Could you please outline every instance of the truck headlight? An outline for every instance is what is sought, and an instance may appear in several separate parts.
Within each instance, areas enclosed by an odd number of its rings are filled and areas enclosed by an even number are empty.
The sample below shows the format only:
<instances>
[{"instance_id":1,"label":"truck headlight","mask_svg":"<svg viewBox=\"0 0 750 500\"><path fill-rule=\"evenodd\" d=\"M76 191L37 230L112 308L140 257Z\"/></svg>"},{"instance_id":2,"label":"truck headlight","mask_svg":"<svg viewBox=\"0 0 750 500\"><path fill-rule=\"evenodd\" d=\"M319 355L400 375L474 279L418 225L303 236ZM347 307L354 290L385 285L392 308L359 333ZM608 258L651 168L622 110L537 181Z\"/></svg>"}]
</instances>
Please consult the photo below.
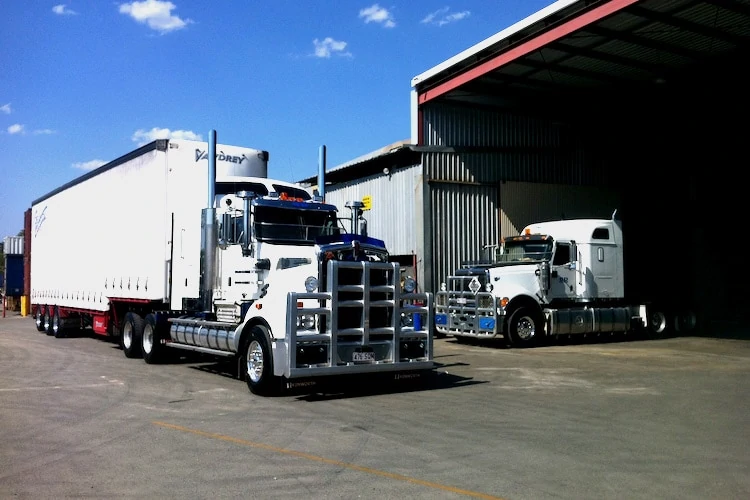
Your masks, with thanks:
<instances>
[{"instance_id":1,"label":"truck headlight","mask_svg":"<svg viewBox=\"0 0 750 500\"><path fill-rule=\"evenodd\" d=\"M404 281L403 288L405 292L410 293L414 292L416 289L416 281L411 277L406 277Z\"/></svg>"},{"instance_id":2,"label":"truck headlight","mask_svg":"<svg viewBox=\"0 0 750 500\"><path fill-rule=\"evenodd\" d=\"M302 315L298 317L298 326L302 329L309 330L315 327L315 315Z\"/></svg>"},{"instance_id":3,"label":"truck headlight","mask_svg":"<svg viewBox=\"0 0 750 500\"><path fill-rule=\"evenodd\" d=\"M308 293L310 293L314 291L318 288L318 283L319 285L318 279L314 276L310 276L306 278L305 283L305 288Z\"/></svg>"}]
</instances>

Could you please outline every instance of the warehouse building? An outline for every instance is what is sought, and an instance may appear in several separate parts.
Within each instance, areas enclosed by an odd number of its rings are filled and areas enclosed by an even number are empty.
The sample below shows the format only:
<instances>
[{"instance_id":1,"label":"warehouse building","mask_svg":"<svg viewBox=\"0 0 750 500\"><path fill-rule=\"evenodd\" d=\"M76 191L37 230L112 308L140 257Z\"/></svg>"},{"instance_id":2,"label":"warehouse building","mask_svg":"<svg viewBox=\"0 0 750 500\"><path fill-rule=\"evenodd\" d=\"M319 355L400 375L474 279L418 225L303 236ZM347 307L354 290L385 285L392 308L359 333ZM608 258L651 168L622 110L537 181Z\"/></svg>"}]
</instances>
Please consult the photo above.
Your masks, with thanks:
<instances>
[{"instance_id":1,"label":"warehouse building","mask_svg":"<svg viewBox=\"0 0 750 500\"><path fill-rule=\"evenodd\" d=\"M743 189L745 118L749 103L742 77L749 52L750 2L743 0L561 0L415 77L412 81L412 137L325 172L325 200L343 207L345 201L370 196L373 207L366 213L371 234L385 240L397 260L411 266L425 290L434 292L446 275L464 262L484 259L493 252L502 237L514 234L527 223L558 218L609 217L617 210L625 232L627 291L645 299L670 301L697 314L698 324L706 329L743 325L737 252L724 252L741 242L739 206ZM301 181L315 186L317 177Z\"/></svg>"}]
</instances>

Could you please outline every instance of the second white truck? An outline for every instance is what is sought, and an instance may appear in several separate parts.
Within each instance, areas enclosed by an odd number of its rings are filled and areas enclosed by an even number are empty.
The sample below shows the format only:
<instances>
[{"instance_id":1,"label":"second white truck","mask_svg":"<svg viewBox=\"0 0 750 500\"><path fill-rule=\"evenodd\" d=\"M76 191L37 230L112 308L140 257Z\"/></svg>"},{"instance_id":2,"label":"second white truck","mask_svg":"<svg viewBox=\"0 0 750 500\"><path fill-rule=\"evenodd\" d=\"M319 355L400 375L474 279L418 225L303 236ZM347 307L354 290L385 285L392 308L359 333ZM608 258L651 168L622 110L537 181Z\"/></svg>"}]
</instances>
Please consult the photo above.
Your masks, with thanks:
<instances>
[{"instance_id":1,"label":"second white truck","mask_svg":"<svg viewBox=\"0 0 750 500\"><path fill-rule=\"evenodd\" d=\"M514 346L533 346L545 337L622 333L646 329L659 333L667 328L667 316L664 309L644 301L632 301L625 294L623 238L622 224L614 213L611 219L585 219L542 222L526 226L518 236L507 238L501 244L495 261L466 265L449 276L435 295L435 326L439 334L454 336L458 341L499 338ZM695 325L695 316L688 312L675 319L685 330Z\"/></svg>"}]
</instances>

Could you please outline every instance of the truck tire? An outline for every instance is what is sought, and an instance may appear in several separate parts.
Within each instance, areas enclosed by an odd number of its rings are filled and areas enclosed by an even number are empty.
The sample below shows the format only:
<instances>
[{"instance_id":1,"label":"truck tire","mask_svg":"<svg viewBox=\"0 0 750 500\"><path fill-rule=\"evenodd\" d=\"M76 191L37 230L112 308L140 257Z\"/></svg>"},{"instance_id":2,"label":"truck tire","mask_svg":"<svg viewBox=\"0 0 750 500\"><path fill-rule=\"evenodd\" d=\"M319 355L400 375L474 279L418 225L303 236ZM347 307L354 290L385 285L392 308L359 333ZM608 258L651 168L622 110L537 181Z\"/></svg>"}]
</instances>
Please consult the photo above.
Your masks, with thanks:
<instances>
[{"instance_id":1,"label":"truck tire","mask_svg":"<svg viewBox=\"0 0 750 500\"><path fill-rule=\"evenodd\" d=\"M53 306L44 306L43 322L43 326L44 330L47 335L53 335L52 327L51 310Z\"/></svg>"},{"instance_id":2,"label":"truck tire","mask_svg":"<svg viewBox=\"0 0 750 500\"><path fill-rule=\"evenodd\" d=\"M648 312L648 325L647 325L649 333L658 335L664 333L667 327L667 317L665 313L657 310L653 310Z\"/></svg>"},{"instance_id":3,"label":"truck tire","mask_svg":"<svg viewBox=\"0 0 750 500\"><path fill-rule=\"evenodd\" d=\"M60 315L59 307L56 306L53 311L51 319L51 326L52 334L56 338L60 338L64 336L64 331L62 327L62 323Z\"/></svg>"},{"instance_id":4,"label":"truck tire","mask_svg":"<svg viewBox=\"0 0 750 500\"><path fill-rule=\"evenodd\" d=\"M36 329L40 332L45 332L44 325L44 306L37 306L35 312L35 317L34 315Z\"/></svg>"},{"instance_id":5,"label":"truck tire","mask_svg":"<svg viewBox=\"0 0 750 500\"><path fill-rule=\"evenodd\" d=\"M144 326L142 336L142 352L144 361L148 364L156 364L163 361L166 348L161 342L163 333L157 326L156 318L154 314L148 314L144 320Z\"/></svg>"},{"instance_id":6,"label":"truck tire","mask_svg":"<svg viewBox=\"0 0 750 500\"><path fill-rule=\"evenodd\" d=\"M535 308L521 306L511 314L508 324L508 335L512 345L519 347L531 347L537 344L544 333L543 317L541 311Z\"/></svg>"},{"instance_id":7,"label":"truck tire","mask_svg":"<svg viewBox=\"0 0 750 500\"><path fill-rule=\"evenodd\" d=\"M273 358L270 346L266 335L267 331L264 327L258 326L254 326L251 330L244 350L242 368L243 374L249 389L253 394L265 396L270 396L275 395L281 392L281 378L274 375Z\"/></svg>"},{"instance_id":8,"label":"truck tire","mask_svg":"<svg viewBox=\"0 0 750 500\"><path fill-rule=\"evenodd\" d=\"M142 336L144 328L144 320L137 313L129 312L124 316L121 338L121 346L126 357L131 358L136 358L141 356Z\"/></svg>"}]
</instances>

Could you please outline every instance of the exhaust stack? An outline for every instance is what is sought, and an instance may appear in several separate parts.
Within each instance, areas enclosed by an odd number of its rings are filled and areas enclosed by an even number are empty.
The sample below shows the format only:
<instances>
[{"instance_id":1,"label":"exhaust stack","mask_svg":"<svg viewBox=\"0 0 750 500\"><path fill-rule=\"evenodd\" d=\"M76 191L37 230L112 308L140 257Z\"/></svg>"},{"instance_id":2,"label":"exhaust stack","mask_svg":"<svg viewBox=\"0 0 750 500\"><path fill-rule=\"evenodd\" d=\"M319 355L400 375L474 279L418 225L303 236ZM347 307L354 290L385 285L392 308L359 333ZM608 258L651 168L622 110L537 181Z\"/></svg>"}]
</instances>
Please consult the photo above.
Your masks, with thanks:
<instances>
[{"instance_id":1,"label":"exhaust stack","mask_svg":"<svg viewBox=\"0 0 750 500\"><path fill-rule=\"evenodd\" d=\"M318 191L321 201L325 202L325 181L326 159L326 146L322 145L319 150L318 179Z\"/></svg>"},{"instance_id":2,"label":"exhaust stack","mask_svg":"<svg viewBox=\"0 0 750 500\"><path fill-rule=\"evenodd\" d=\"M216 180L216 151L217 135L215 130L210 130L208 145L208 192L207 207L202 210L201 231L200 288L200 306L204 312L212 312L213 308L212 300L216 273L215 265L216 257L217 236L215 224L216 216L215 202Z\"/></svg>"}]
</instances>

